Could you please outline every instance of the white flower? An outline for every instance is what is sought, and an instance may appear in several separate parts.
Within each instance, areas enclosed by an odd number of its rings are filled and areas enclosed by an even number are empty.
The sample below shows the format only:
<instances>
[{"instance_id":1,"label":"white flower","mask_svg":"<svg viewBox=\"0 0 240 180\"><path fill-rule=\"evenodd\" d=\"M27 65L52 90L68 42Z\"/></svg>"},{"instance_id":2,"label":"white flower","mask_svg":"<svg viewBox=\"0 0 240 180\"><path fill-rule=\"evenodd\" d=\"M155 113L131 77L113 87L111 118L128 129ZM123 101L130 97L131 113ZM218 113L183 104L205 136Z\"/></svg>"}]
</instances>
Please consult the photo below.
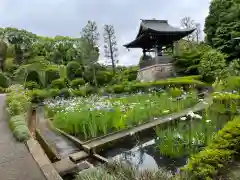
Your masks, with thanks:
<instances>
[{"instance_id":1,"label":"white flower","mask_svg":"<svg viewBox=\"0 0 240 180\"><path fill-rule=\"evenodd\" d=\"M185 117L181 117L180 119L184 121L188 118Z\"/></svg>"},{"instance_id":2,"label":"white flower","mask_svg":"<svg viewBox=\"0 0 240 180\"><path fill-rule=\"evenodd\" d=\"M187 117L188 116L194 117L196 115L192 112L194 111L190 111L187 113Z\"/></svg>"},{"instance_id":3,"label":"white flower","mask_svg":"<svg viewBox=\"0 0 240 180\"><path fill-rule=\"evenodd\" d=\"M134 132L130 132L130 136L133 136L134 134Z\"/></svg>"},{"instance_id":4,"label":"white flower","mask_svg":"<svg viewBox=\"0 0 240 180\"><path fill-rule=\"evenodd\" d=\"M206 120L207 123L211 122L211 120Z\"/></svg>"},{"instance_id":5,"label":"white flower","mask_svg":"<svg viewBox=\"0 0 240 180\"><path fill-rule=\"evenodd\" d=\"M194 114L194 118L201 119L202 119L202 116L198 115L199 114Z\"/></svg>"}]
</instances>

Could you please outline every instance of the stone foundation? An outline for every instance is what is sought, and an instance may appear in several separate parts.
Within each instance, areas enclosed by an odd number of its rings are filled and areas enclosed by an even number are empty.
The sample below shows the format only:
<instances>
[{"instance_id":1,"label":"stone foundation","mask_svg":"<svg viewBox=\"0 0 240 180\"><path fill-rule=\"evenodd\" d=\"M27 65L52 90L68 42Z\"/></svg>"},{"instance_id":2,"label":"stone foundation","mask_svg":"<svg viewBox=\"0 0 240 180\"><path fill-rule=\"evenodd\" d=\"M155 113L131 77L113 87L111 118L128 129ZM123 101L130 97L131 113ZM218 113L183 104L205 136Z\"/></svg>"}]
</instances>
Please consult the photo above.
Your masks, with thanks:
<instances>
[{"instance_id":1,"label":"stone foundation","mask_svg":"<svg viewBox=\"0 0 240 180\"><path fill-rule=\"evenodd\" d=\"M166 78L175 76L175 72L174 68L173 63L169 63L165 64L158 64L147 67L139 70L137 78L137 80L139 80L143 82L155 81L157 80L164 79Z\"/></svg>"}]
</instances>

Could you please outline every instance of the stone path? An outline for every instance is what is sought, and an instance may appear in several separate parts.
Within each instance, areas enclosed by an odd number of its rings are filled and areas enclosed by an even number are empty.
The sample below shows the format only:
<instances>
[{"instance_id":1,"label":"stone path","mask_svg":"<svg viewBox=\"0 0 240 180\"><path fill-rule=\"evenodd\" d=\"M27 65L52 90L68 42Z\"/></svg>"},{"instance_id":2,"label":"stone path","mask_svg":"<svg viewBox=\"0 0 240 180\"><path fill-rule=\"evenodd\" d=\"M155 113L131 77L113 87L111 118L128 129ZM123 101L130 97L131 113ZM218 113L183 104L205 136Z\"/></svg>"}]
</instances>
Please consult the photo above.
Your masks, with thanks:
<instances>
[{"instance_id":1,"label":"stone path","mask_svg":"<svg viewBox=\"0 0 240 180\"><path fill-rule=\"evenodd\" d=\"M0 94L0 179L3 180L45 180L45 177L38 166L26 147L25 144L17 142L14 138L9 128L7 115L6 112L5 102L6 96L2 94Z\"/></svg>"}]
</instances>

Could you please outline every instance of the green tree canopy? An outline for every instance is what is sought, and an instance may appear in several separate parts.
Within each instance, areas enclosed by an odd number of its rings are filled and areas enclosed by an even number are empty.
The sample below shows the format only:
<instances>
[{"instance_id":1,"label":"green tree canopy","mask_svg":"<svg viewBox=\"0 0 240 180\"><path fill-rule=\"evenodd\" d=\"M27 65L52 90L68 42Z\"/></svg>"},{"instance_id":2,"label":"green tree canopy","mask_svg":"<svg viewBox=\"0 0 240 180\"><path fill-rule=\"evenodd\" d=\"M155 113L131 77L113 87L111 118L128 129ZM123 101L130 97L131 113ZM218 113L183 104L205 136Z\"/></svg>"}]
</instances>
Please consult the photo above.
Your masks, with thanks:
<instances>
[{"instance_id":1,"label":"green tree canopy","mask_svg":"<svg viewBox=\"0 0 240 180\"><path fill-rule=\"evenodd\" d=\"M234 41L234 38L240 36L240 5L239 0L212 0L210 5L209 14L206 19L205 22L205 28L204 30L206 34L206 40L208 44L220 51L227 54L228 55L228 59L231 60L235 58L240 55L240 47L238 42Z\"/></svg>"}]
</instances>

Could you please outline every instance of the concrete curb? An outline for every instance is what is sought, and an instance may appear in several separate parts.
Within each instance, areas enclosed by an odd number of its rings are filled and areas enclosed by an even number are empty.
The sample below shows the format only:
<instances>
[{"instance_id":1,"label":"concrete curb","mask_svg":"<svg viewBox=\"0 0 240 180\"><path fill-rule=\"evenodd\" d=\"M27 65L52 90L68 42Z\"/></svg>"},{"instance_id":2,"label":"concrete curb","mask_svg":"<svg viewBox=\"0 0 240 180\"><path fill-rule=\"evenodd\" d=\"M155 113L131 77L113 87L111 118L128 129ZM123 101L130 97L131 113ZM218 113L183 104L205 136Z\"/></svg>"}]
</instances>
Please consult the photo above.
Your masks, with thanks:
<instances>
[{"instance_id":1,"label":"concrete curb","mask_svg":"<svg viewBox=\"0 0 240 180\"><path fill-rule=\"evenodd\" d=\"M47 180L63 180L52 165L52 164L38 142L32 138L26 142L26 145L29 151L36 162L43 173L46 179Z\"/></svg>"}]
</instances>

